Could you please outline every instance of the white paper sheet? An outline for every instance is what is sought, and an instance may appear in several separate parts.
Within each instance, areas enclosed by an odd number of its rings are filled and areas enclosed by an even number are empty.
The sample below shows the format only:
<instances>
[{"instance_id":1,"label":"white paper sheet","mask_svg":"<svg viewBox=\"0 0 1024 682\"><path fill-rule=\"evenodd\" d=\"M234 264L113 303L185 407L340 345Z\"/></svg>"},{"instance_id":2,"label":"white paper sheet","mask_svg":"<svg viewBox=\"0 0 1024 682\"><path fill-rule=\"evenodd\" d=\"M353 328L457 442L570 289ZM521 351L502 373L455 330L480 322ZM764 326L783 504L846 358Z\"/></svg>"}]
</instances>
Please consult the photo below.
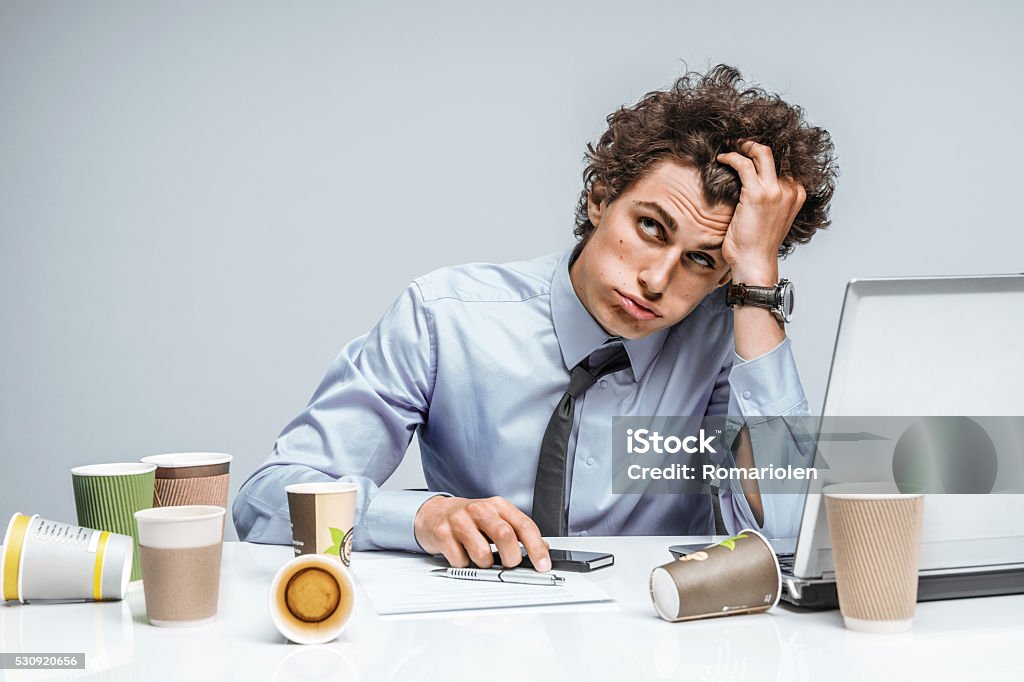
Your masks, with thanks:
<instances>
[{"instance_id":1,"label":"white paper sheet","mask_svg":"<svg viewBox=\"0 0 1024 682\"><path fill-rule=\"evenodd\" d=\"M613 601L599 586L579 574L556 572L567 581L558 587L450 579L431 573L439 565L421 557L391 557L365 561L353 561L353 573L368 595L379 615L388 615L556 605L606 603Z\"/></svg>"}]
</instances>

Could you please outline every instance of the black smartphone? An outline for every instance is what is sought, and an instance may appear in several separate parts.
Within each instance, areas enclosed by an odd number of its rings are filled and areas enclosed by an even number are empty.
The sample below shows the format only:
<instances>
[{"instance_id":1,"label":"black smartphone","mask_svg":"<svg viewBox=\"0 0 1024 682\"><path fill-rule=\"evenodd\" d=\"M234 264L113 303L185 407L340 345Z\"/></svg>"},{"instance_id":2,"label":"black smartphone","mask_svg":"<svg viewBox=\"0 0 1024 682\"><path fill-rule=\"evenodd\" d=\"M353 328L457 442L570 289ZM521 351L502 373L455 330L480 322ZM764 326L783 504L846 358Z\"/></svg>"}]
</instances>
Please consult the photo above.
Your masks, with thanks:
<instances>
[{"instance_id":1,"label":"black smartphone","mask_svg":"<svg viewBox=\"0 0 1024 682\"><path fill-rule=\"evenodd\" d=\"M564 550L551 548L548 553L552 563L552 570L559 570L573 572L587 572L614 565L614 556L609 553L594 552L574 550ZM518 567L533 568L532 563L524 548L522 552L522 562ZM493 554L493 559L496 566L501 565L500 555L496 550Z\"/></svg>"}]
</instances>

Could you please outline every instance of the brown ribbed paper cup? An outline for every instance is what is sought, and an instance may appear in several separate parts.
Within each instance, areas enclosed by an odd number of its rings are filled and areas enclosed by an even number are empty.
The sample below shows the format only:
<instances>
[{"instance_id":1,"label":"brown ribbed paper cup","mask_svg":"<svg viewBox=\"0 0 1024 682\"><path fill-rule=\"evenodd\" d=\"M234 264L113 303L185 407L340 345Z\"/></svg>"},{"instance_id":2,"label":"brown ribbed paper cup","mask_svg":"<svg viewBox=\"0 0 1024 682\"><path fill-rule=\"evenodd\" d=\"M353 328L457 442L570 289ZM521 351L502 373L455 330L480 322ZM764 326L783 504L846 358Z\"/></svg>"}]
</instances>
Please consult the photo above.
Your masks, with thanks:
<instances>
[{"instance_id":1,"label":"brown ribbed paper cup","mask_svg":"<svg viewBox=\"0 0 1024 682\"><path fill-rule=\"evenodd\" d=\"M778 562L772 547L760 533L751 529L745 529L732 537L654 569L650 577L650 593L655 609L661 618L671 622L766 611L778 602L781 592L781 576Z\"/></svg>"},{"instance_id":2,"label":"brown ribbed paper cup","mask_svg":"<svg viewBox=\"0 0 1024 682\"><path fill-rule=\"evenodd\" d=\"M838 596L845 626L855 631L885 634L903 632L911 629L917 598L918 574L924 498L922 494L899 493L893 484L850 483L827 486L823 489L836 574Z\"/></svg>"},{"instance_id":3,"label":"brown ribbed paper cup","mask_svg":"<svg viewBox=\"0 0 1024 682\"><path fill-rule=\"evenodd\" d=\"M194 505L211 505L227 507L229 486L229 472L232 455L224 453L193 452L154 455L141 458L143 462L157 465L153 503L154 507Z\"/></svg>"}]
</instances>

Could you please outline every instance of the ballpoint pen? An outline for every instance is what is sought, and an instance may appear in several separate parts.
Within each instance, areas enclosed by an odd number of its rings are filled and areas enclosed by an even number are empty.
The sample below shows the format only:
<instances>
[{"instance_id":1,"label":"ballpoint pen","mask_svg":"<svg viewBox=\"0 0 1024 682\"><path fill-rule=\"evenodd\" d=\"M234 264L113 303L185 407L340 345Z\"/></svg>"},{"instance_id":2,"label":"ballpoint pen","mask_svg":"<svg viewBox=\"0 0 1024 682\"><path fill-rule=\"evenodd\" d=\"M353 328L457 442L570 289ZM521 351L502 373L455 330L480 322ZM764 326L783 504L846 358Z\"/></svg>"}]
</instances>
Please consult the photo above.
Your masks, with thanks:
<instances>
[{"instance_id":1,"label":"ballpoint pen","mask_svg":"<svg viewBox=\"0 0 1024 682\"><path fill-rule=\"evenodd\" d=\"M505 569L453 568L438 568L430 572L440 577L468 580L537 585L550 585L555 586L564 584L565 578L559 575L522 571L514 571Z\"/></svg>"}]
</instances>

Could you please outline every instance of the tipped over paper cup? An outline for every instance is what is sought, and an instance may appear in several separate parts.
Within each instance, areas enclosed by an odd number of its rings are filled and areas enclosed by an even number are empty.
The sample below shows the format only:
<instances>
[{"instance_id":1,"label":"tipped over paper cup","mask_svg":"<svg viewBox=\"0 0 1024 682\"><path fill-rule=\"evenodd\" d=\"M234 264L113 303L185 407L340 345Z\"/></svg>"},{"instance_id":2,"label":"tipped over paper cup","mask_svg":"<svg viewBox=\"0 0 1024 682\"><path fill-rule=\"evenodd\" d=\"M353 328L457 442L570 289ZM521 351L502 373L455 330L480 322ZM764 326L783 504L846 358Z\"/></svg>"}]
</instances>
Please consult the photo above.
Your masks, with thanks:
<instances>
[{"instance_id":1,"label":"tipped over paper cup","mask_svg":"<svg viewBox=\"0 0 1024 682\"><path fill-rule=\"evenodd\" d=\"M54 601L119 600L124 598L131 573L134 541L129 536L102 531L15 513L8 524L0 554L1 595L3 600L17 600L21 602L40 600Z\"/></svg>"},{"instance_id":2,"label":"tipped over paper cup","mask_svg":"<svg viewBox=\"0 0 1024 682\"><path fill-rule=\"evenodd\" d=\"M781 574L777 558L768 541L756 530L745 529L736 535L653 569L650 578L650 594L656 611L661 618L671 622L765 611L777 604L781 594Z\"/></svg>"},{"instance_id":3,"label":"tipped over paper cup","mask_svg":"<svg viewBox=\"0 0 1024 682\"><path fill-rule=\"evenodd\" d=\"M322 644L337 638L350 620L354 605L354 584L345 567L335 559L323 555L309 554L296 557L279 570L272 583L269 595L269 606L272 619L279 632L291 641L300 644Z\"/></svg>"}]
</instances>

